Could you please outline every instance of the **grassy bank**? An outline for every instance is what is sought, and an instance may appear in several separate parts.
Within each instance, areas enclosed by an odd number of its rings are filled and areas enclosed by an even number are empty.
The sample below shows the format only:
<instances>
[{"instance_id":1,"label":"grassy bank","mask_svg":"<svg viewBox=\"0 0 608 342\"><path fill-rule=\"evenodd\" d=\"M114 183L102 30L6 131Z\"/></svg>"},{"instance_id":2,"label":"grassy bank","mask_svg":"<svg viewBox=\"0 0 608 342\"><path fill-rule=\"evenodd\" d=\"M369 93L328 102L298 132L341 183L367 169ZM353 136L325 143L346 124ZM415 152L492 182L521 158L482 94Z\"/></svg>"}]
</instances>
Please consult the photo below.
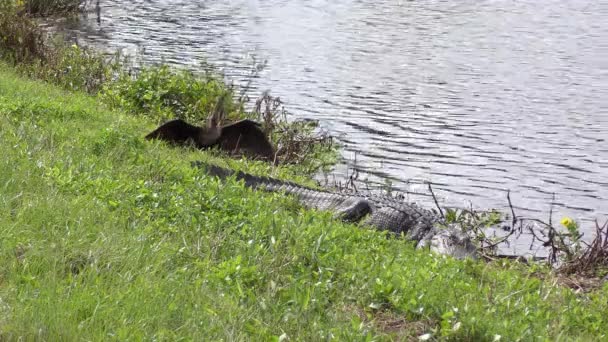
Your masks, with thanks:
<instances>
[{"instance_id":1,"label":"grassy bank","mask_svg":"<svg viewBox=\"0 0 608 342\"><path fill-rule=\"evenodd\" d=\"M157 339L162 340L194 339L309 340L370 340L429 336L433 339L490 340L595 340L607 337L608 285L591 293L577 293L557 285L549 273L542 280L533 274L545 271L506 263L488 264L455 260L415 251L409 243L332 220L329 214L305 211L279 194L256 193L235 182L221 183L190 167L190 160L210 160L253 172L285 177L291 172L284 167L273 171L265 164L217 159L212 153L166 147L163 143L143 141L142 136L157 124L152 119L105 108L96 97L67 92L51 85L23 79L4 64L0 66L0 197L0 339L93 340Z\"/></svg>"}]
</instances>

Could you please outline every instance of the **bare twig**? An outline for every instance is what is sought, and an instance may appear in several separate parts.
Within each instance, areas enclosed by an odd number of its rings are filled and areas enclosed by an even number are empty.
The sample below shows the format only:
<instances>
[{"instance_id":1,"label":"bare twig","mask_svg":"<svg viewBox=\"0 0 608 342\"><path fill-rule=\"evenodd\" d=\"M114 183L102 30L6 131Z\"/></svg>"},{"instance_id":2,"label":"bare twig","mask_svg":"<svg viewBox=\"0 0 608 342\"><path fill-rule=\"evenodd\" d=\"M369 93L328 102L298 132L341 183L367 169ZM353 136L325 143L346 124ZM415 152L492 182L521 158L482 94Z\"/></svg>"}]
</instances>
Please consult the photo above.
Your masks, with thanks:
<instances>
[{"instance_id":1,"label":"bare twig","mask_svg":"<svg viewBox=\"0 0 608 342\"><path fill-rule=\"evenodd\" d=\"M512 217L511 230L513 230L515 229L515 225L517 222L517 217L515 213L514 208L511 201L510 194L510 190L508 190L507 193L507 198L509 206L511 211Z\"/></svg>"},{"instance_id":2,"label":"bare twig","mask_svg":"<svg viewBox=\"0 0 608 342\"><path fill-rule=\"evenodd\" d=\"M443 212L434 193L430 182L427 183L427 184L435 204L443 220L445 220L445 217Z\"/></svg>"},{"instance_id":3,"label":"bare twig","mask_svg":"<svg viewBox=\"0 0 608 342\"><path fill-rule=\"evenodd\" d=\"M564 274L587 274L592 276L596 275L597 271L608 267L608 219L601 227L597 221L595 221L595 229L596 233L592 242L588 245L586 249L560 267L558 271Z\"/></svg>"},{"instance_id":4,"label":"bare twig","mask_svg":"<svg viewBox=\"0 0 608 342\"><path fill-rule=\"evenodd\" d=\"M549 219L549 226L553 226L552 224L553 208L555 200L555 193L552 194L552 199L550 204Z\"/></svg>"}]
</instances>

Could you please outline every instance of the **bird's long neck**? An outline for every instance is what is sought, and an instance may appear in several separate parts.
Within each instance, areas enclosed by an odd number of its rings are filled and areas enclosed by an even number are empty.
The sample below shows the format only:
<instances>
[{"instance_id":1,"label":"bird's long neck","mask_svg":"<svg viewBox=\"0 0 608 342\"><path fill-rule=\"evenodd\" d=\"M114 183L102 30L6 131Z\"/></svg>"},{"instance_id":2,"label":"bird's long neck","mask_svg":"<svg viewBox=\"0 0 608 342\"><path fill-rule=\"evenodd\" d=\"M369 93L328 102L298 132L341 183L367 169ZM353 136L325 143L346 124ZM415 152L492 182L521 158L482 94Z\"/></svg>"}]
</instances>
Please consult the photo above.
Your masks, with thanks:
<instances>
[{"instance_id":1,"label":"bird's long neck","mask_svg":"<svg viewBox=\"0 0 608 342\"><path fill-rule=\"evenodd\" d=\"M207 147L211 146L215 144L219 138L221 133L221 128L216 126L217 127L206 127L200 128L198 133L197 140L197 144L201 147Z\"/></svg>"}]
</instances>

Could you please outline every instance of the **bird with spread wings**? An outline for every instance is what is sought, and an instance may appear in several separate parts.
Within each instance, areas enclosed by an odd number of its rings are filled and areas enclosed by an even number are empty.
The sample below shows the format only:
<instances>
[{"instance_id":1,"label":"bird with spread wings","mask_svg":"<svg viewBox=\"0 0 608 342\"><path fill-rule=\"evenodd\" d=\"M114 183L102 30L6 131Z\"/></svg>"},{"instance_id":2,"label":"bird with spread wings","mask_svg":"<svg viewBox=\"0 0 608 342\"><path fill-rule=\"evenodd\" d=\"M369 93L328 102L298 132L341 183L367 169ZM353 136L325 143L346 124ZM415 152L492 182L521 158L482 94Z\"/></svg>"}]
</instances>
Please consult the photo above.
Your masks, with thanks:
<instances>
[{"instance_id":1,"label":"bird with spread wings","mask_svg":"<svg viewBox=\"0 0 608 342\"><path fill-rule=\"evenodd\" d=\"M144 138L149 139L157 139L162 140L179 145L186 145L191 144L200 149L210 148L216 146L225 151L233 153L240 152L251 158L257 158L269 161L276 161L275 154L275 150L258 123L248 119L238 121L224 125L219 125L225 115L222 104L224 99L221 96L212 115L209 116L206 127L200 127L192 125L181 119L177 119L171 120L163 124Z\"/></svg>"}]
</instances>

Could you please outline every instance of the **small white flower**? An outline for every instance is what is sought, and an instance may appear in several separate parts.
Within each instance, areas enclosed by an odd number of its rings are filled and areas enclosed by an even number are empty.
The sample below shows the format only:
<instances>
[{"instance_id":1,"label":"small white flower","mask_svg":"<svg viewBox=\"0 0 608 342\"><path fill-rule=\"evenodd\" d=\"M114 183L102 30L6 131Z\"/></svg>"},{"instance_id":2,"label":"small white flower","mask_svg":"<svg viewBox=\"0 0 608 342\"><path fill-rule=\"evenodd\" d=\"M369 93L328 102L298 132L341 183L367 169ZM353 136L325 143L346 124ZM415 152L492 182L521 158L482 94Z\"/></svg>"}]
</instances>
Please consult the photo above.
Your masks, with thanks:
<instances>
[{"instance_id":1,"label":"small white flower","mask_svg":"<svg viewBox=\"0 0 608 342\"><path fill-rule=\"evenodd\" d=\"M455 332L459 330L461 326L461 322L456 322L458 323L455 323L452 329Z\"/></svg>"},{"instance_id":2,"label":"small white flower","mask_svg":"<svg viewBox=\"0 0 608 342\"><path fill-rule=\"evenodd\" d=\"M427 333L425 334L424 334L418 337L419 340L422 341L427 341L431 339L432 335L431 333Z\"/></svg>"}]
</instances>

